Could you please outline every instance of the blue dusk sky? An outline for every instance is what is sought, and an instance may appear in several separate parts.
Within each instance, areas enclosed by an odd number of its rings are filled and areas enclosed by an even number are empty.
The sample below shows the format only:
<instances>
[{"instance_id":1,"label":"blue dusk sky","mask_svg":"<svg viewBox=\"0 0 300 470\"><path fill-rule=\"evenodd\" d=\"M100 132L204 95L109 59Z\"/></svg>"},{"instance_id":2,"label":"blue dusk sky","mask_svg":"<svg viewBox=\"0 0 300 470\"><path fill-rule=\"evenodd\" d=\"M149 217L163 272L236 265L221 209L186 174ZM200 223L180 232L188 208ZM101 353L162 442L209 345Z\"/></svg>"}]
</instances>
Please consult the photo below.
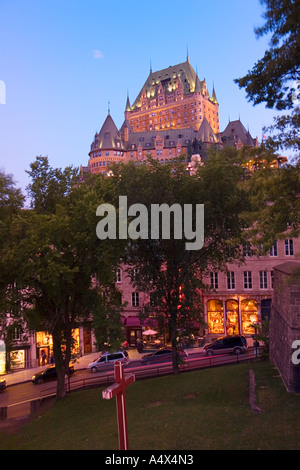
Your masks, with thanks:
<instances>
[{"instance_id":1,"label":"blue dusk sky","mask_svg":"<svg viewBox=\"0 0 300 470\"><path fill-rule=\"evenodd\" d=\"M14 176L16 183L24 192L29 180L25 172L38 155L48 156L51 167L58 167L87 165L89 148L95 133L99 131L107 115L109 100L111 116L119 128L123 123L127 92L132 103L142 87L149 73L151 60L153 72L185 61L188 52L190 62L202 81L205 77L210 94L214 84L220 107L220 131L224 130L229 120L240 119L253 137L262 138L262 127L271 123L276 112L266 109L264 105L254 107L247 101L245 93L234 83L234 79L244 76L263 55L269 44L270 37L256 38L253 28L264 23L262 6L258 0L198 0L193 2L157 0L147 2L132 0L122 1L78 0L0 0L0 169Z\"/></svg>"}]
</instances>

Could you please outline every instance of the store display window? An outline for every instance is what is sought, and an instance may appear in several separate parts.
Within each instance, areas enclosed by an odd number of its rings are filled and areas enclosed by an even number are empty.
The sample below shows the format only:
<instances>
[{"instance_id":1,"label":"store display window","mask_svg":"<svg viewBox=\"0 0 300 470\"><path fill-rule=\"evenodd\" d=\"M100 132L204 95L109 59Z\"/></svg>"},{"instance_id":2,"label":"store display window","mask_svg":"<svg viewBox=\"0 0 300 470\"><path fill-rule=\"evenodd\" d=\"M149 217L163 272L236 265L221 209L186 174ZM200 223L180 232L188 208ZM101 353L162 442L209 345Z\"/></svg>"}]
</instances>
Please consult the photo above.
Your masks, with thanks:
<instances>
[{"instance_id":1,"label":"store display window","mask_svg":"<svg viewBox=\"0 0 300 470\"><path fill-rule=\"evenodd\" d=\"M242 329L243 334L254 334L255 332L253 325L253 324L258 322L258 313L257 302L252 299L242 300L241 305Z\"/></svg>"},{"instance_id":2,"label":"store display window","mask_svg":"<svg viewBox=\"0 0 300 470\"><path fill-rule=\"evenodd\" d=\"M224 334L224 321L223 302L219 300L210 300L207 305L208 309L208 325L209 333L220 334Z\"/></svg>"}]
</instances>

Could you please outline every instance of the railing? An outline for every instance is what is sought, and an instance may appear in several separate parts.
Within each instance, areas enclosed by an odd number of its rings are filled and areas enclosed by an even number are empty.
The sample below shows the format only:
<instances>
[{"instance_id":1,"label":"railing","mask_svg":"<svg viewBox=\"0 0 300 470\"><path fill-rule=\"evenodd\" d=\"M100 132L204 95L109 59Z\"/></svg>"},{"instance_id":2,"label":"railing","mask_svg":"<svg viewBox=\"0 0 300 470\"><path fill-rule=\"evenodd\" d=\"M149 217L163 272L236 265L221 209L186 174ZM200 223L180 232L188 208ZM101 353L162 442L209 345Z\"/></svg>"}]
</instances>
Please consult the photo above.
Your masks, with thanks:
<instances>
[{"instance_id":1,"label":"railing","mask_svg":"<svg viewBox=\"0 0 300 470\"><path fill-rule=\"evenodd\" d=\"M251 361L259 357L261 347L257 350L249 348L246 354L234 355L224 355L195 358L189 357L188 361L178 365L181 372L185 372L231 364L237 364L244 362ZM9 409L10 418L20 415L16 409L22 409L23 416L26 412L25 409L27 404L27 416L37 411L45 399L56 397L56 384L46 389L43 389L40 393L39 398L8 405L5 407L0 408L0 420L7 419L7 409ZM96 372L89 377L85 377L78 379L68 376L66 379L66 392L68 393L76 390L89 389L95 387L111 385L114 381L114 372L113 370L99 376ZM132 369L128 367L125 368L125 373L134 372L136 380L141 380L156 377L168 375L173 373L173 367L171 362L166 364L148 365L143 365Z\"/></svg>"}]
</instances>

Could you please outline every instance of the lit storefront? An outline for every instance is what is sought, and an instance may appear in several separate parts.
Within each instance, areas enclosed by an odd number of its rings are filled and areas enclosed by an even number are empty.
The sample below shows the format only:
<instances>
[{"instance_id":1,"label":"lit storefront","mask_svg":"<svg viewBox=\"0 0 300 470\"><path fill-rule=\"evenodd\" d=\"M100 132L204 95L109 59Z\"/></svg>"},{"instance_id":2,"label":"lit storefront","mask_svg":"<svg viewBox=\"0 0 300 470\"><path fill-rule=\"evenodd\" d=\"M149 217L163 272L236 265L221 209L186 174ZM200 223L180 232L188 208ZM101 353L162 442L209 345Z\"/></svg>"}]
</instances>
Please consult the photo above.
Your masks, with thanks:
<instances>
[{"instance_id":1,"label":"lit storefront","mask_svg":"<svg viewBox=\"0 0 300 470\"><path fill-rule=\"evenodd\" d=\"M207 312L208 334L228 335L241 334L251 335L254 334L253 324L259 321L258 308L258 302L254 299L247 299L241 300L231 299L227 300L214 299L207 301Z\"/></svg>"},{"instance_id":2,"label":"lit storefront","mask_svg":"<svg viewBox=\"0 0 300 470\"><path fill-rule=\"evenodd\" d=\"M258 322L258 313L257 302L254 300L251 299L247 300L243 300L241 303L241 313L242 325L243 333L246 334L253 334L255 333L254 329L252 325L257 322Z\"/></svg>"},{"instance_id":3,"label":"lit storefront","mask_svg":"<svg viewBox=\"0 0 300 470\"><path fill-rule=\"evenodd\" d=\"M43 365L51 363L51 357L53 353L53 340L51 335L46 332L40 331L36 333L36 343L38 363L39 365ZM72 352L74 355L78 354L80 350L79 345L80 347L79 340L79 329L74 329L72 332L73 341Z\"/></svg>"},{"instance_id":4,"label":"lit storefront","mask_svg":"<svg viewBox=\"0 0 300 470\"><path fill-rule=\"evenodd\" d=\"M10 366L11 370L13 370L24 369L25 367L26 362L25 361L25 349L18 349L10 351L9 357L10 359Z\"/></svg>"},{"instance_id":5,"label":"lit storefront","mask_svg":"<svg viewBox=\"0 0 300 470\"><path fill-rule=\"evenodd\" d=\"M224 324L224 319L223 302L220 300L211 300L209 301L208 302L208 325L209 333L219 334L223 334L225 333Z\"/></svg>"},{"instance_id":6,"label":"lit storefront","mask_svg":"<svg viewBox=\"0 0 300 470\"><path fill-rule=\"evenodd\" d=\"M2 340L0 340L0 375L3 374L5 374L6 370L6 351L5 342Z\"/></svg>"}]
</instances>

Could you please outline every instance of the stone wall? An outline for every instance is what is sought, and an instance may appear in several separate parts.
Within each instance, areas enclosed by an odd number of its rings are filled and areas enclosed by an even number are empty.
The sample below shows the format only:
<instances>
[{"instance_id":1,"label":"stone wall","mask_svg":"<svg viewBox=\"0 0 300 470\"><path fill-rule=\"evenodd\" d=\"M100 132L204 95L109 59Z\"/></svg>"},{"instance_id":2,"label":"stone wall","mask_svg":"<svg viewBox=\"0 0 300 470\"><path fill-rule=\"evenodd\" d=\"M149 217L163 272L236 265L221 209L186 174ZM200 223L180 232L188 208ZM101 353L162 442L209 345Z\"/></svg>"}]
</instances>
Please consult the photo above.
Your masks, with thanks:
<instances>
[{"instance_id":1,"label":"stone wall","mask_svg":"<svg viewBox=\"0 0 300 470\"><path fill-rule=\"evenodd\" d=\"M274 270L275 274L274 279L274 290L270 326L270 360L278 369L288 391L300 393L300 364L294 364L292 361L292 356L295 351L292 347L294 340L300 340L300 263L292 262L288 262L277 266Z\"/></svg>"}]
</instances>

